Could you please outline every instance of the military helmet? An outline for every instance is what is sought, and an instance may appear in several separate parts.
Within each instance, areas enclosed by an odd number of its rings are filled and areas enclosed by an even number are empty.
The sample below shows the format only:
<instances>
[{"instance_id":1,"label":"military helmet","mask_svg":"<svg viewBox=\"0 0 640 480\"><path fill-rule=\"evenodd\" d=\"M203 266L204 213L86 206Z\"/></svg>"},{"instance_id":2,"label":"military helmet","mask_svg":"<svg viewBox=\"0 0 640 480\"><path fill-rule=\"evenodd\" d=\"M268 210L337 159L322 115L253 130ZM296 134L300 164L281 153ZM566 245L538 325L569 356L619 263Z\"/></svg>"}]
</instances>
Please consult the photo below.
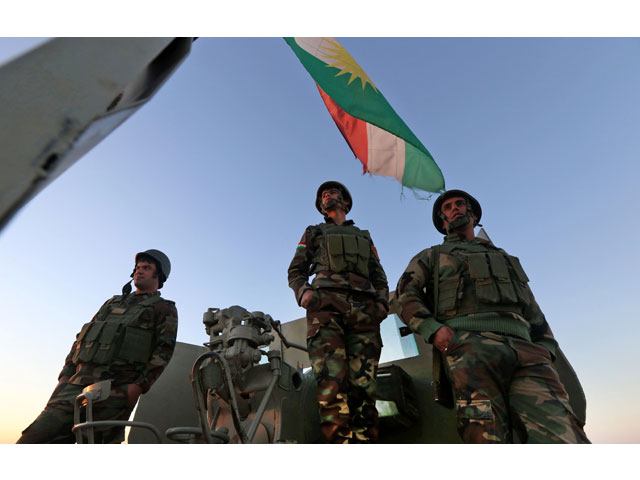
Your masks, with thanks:
<instances>
[{"instance_id":1,"label":"military helmet","mask_svg":"<svg viewBox=\"0 0 640 480\"><path fill-rule=\"evenodd\" d=\"M320 185L317 191L315 204L318 211L324 215L322 208L322 191L329 189L334 188L338 189L341 193L344 201L349 204L344 206L347 214L350 211L353 205L352 198L348 189L342 184L336 181L327 181Z\"/></svg>"},{"instance_id":2,"label":"military helmet","mask_svg":"<svg viewBox=\"0 0 640 480\"><path fill-rule=\"evenodd\" d=\"M137 264L140 256L146 256L152 258L160 268L161 280L161 285L167 279L170 273L171 269L171 264L169 258L162 252L158 250L154 249L150 249L143 252L137 253L135 257L135 263Z\"/></svg>"},{"instance_id":3,"label":"military helmet","mask_svg":"<svg viewBox=\"0 0 640 480\"><path fill-rule=\"evenodd\" d=\"M461 190L448 190L439 196L434 203L432 215L433 224L439 232L445 235L447 233L443 226L443 222L440 216L442 204L448 199L454 197L461 197L467 200L471 205L476 221L474 225L478 224L482 215L482 210L479 202L471 195Z\"/></svg>"}]
</instances>

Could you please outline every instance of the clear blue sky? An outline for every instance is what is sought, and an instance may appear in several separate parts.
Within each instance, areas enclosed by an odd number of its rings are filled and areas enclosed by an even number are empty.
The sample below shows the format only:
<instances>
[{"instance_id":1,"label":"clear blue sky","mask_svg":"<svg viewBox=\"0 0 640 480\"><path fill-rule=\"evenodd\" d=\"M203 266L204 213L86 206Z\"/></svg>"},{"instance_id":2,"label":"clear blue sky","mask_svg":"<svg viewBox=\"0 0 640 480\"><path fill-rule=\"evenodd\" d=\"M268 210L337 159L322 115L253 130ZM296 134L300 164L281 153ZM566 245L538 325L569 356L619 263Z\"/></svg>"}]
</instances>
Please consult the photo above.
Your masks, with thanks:
<instances>
[{"instance_id":1,"label":"clear blue sky","mask_svg":"<svg viewBox=\"0 0 640 480\"><path fill-rule=\"evenodd\" d=\"M6 387L0 399L0 442L12 443L45 405L76 333L108 297L119 292L132 269L134 252L158 247L169 255L174 267L162 295L177 302L180 319L178 341L198 344L207 341L201 315L207 308L240 305L286 321L304 316L287 284L286 270L305 227L322 221L313 204L319 183L332 178L349 186L355 202L350 218L371 232L392 290L413 254L442 240L430 222L432 201L420 200L391 178L365 176L324 107L313 81L281 38L199 38L185 62L148 104L36 197L0 233L0 323L0 377ZM587 433L595 443L640 443L640 418L629 413L639 398L640 330L635 299L639 272L637 204L638 160L640 149L640 39L338 38L438 162L448 187L466 189L482 203L484 227L495 243L521 259L534 293L562 348L578 374L587 398ZM1 39L0 62L39 42L27 39Z\"/></svg>"}]
</instances>

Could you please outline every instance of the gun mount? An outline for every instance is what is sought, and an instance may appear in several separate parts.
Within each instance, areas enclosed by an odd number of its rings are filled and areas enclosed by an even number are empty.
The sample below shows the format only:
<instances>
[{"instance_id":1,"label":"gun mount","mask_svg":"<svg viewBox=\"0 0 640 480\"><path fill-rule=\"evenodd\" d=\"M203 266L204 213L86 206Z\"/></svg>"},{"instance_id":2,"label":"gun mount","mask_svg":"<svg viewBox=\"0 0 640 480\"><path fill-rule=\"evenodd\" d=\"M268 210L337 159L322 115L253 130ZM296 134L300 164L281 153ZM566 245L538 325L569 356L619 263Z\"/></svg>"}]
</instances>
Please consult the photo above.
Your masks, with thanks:
<instances>
[{"instance_id":1,"label":"gun mount","mask_svg":"<svg viewBox=\"0 0 640 480\"><path fill-rule=\"evenodd\" d=\"M270 333L275 330L285 346L306 350L305 347L287 342L280 332L279 323L263 312L250 312L239 306L233 306L225 309L211 308L204 313L203 322L210 341L204 344L210 349L195 361L191 374L191 381L203 439L207 443L283 443L314 442L319 422L314 392L315 384L312 375L304 375L283 361L281 350L262 350L276 338ZM313 421L299 422L300 414ZM260 363L265 356L268 363Z\"/></svg>"}]
</instances>

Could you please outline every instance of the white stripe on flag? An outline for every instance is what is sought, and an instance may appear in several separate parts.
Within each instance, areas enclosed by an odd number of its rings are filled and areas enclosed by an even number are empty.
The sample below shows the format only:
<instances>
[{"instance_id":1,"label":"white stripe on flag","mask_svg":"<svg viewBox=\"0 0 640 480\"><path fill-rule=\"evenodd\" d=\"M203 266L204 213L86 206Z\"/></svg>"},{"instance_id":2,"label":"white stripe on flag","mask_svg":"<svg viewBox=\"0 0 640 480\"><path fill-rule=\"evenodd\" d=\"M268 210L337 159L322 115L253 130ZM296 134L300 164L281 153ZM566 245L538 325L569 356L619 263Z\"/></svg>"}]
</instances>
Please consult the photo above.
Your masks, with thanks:
<instances>
[{"instance_id":1,"label":"white stripe on flag","mask_svg":"<svg viewBox=\"0 0 640 480\"><path fill-rule=\"evenodd\" d=\"M401 182L405 167L405 141L394 135L367 122L368 152L368 169L371 173L393 177Z\"/></svg>"},{"instance_id":2,"label":"white stripe on flag","mask_svg":"<svg viewBox=\"0 0 640 480\"><path fill-rule=\"evenodd\" d=\"M331 56L330 57L331 51L327 49L336 49L335 45L331 44L330 41L336 42L333 37L295 37L294 39L298 46L320 60L327 64L335 62L335 58Z\"/></svg>"}]
</instances>

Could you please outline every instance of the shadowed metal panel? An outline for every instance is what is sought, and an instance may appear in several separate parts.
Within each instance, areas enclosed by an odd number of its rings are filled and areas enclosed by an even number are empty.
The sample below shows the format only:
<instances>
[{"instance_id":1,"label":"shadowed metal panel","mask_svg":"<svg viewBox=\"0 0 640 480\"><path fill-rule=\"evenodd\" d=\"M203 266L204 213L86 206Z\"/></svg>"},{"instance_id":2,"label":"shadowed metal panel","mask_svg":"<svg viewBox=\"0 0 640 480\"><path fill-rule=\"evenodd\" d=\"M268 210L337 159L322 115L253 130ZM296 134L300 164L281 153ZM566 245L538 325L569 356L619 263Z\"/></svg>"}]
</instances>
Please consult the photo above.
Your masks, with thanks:
<instances>
[{"instance_id":1,"label":"shadowed metal panel","mask_svg":"<svg viewBox=\"0 0 640 480\"><path fill-rule=\"evenodd\" d=\"M169 428L176 427L199 427L199 423L191 385L189 377L193 365L198 356L207 351L206 347L177 342L173 357L163 373L148 392L141 396L133 420L150 423L156 426L164 436L164 432ZM131 428L128 438L128 443L156 443L152 434L142 429ZM163 437L164 443L175 443Z\"/></svg>"}]
</instances>

